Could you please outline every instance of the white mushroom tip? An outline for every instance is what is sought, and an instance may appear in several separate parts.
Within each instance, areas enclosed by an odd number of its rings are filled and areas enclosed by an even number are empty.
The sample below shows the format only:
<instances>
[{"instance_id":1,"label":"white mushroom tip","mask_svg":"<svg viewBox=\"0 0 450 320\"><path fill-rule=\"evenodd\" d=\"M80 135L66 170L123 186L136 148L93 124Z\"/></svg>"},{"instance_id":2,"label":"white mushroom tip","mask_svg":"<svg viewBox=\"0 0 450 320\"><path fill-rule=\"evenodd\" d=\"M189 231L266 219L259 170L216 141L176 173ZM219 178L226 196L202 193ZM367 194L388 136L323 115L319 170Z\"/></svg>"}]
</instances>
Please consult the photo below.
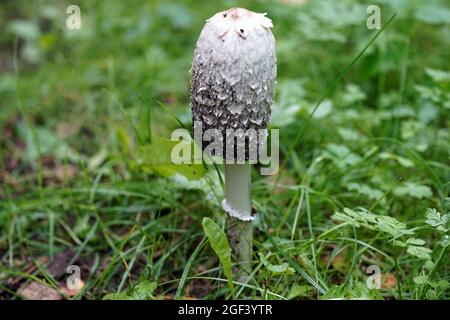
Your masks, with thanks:
<instances>
[{"instance_id":1,"label":"white mushroom tip","mask_svg":"<svg viewBox=\"0 0 450 320\"><path fill-rule=\"evenodd\" d=\"M248 26L252 26L254 28L272 28L273 26L272 20L266 17L267 13L258 13L248 10L244 8L235 7L217 13L208 19L207 18L206 22L210 22L215 21L216 23L232 25L240 24L242 25L243 23Z\"/></svg>"},{"instance_id":2,"label":"white mushroom tip","mask_svg":"<svg viewBox=\"0 0 450 320\"><path fill-rule=\"evenodd\" d=\"M224 199L221 204L223 209L232 217L236 218L242 221L247 221L245 222L253 221L256 217L257 216L253 214L243 213L233 208L227 203L226 199Z\"/></svg>"}]
</instances>

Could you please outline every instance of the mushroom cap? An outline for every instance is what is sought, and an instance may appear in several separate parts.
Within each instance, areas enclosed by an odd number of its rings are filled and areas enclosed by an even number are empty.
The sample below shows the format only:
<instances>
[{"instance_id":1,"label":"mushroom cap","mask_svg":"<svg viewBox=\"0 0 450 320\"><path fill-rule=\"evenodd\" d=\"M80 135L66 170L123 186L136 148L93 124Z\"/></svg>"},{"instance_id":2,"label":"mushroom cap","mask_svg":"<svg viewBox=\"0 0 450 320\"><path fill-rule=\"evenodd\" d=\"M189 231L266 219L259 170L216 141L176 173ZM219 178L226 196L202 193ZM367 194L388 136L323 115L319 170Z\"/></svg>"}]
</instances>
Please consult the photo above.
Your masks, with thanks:
<instances>
[{"instance_id":1,"label":"mushroom cap","mask_svg":"<svg viewBox=\"0 0 450 320\"><path fill-rule=\"evenodd\" d=\"M275 40L271 31L272 21L263 14L254 12L241 8L234 8L217 13L207 20L196 44L191 71L192 75L190 92L193 123L200 120L203 130L216 129L225 134L226 129L265 129L270 121L271 107L273 101L276 72Z\"/></svg>"}]
</instances>

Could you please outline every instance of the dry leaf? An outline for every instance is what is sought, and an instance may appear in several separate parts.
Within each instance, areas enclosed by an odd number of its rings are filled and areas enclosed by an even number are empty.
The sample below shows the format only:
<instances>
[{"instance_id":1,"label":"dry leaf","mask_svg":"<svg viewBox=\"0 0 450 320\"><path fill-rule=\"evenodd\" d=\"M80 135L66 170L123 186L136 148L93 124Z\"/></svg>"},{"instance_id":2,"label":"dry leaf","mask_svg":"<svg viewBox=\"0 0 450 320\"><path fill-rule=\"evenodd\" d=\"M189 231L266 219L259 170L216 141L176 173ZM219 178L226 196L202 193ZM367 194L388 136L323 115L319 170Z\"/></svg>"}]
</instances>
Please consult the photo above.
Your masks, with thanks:
<instances>
[{"instance_id":1,"label":"dry leaf","mask_svg":"<svg viewBox=\"0 0 450 320\"><path fill-rule=\"evenodd\" d=\"M382 275L382 283L381 287L385 289L392 289L397 287L397 280L395 275L391 273L387 273Z\"/></svg>"},{"instance_id":2,"label":"dry leaf","mask_svg":"<svg viewBox=\"0 0 450 320\"><path fill-rule=\"evenodd\" d=\"M66 269L70 261L73 257L75 253L70 249L68 249L54 256L53 260L51 261L47 267L47 270L51 275L55 277L64 272L65 272Z\"/></svg>"},{"instance_id":3,"label":"dry leaf","mask_svg":"<svg viewBox=\"0 0 450 320\"><path fill-rule=\"evenodd\" d=\"M37 267L34 261L28 261L23 267L23 269L24 273L28 274L32 274L37 268ZM8 278L6 281L6 284L11 287L16 285L24 279L23 276L19 275L17 276ZM44 256L40 256L35 260L39 263L43 265L46 265L49 261L48 257Z\"/></svg>"},{"instance_id":4,"label":"dry leaf","mask_svg":"<svg viewBox=\"0 0 450 320\"><path fill-rule=\"evenodd\" d=\"M19 290L19 294L26 299L31 300L62 300L63 298L60 293L56 290L40 283L33 281L26 285L26 286Z\"/></svg>"}]
</instances>

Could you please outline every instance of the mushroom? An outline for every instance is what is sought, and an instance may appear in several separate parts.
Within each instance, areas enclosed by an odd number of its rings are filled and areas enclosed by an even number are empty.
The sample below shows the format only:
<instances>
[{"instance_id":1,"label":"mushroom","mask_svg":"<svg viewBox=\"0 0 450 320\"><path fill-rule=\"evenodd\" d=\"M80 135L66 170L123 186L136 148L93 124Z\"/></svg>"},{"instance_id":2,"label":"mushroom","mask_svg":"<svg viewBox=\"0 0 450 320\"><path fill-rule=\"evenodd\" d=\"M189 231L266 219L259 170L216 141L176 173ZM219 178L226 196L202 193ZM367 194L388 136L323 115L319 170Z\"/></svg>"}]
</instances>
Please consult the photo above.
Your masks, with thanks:
<instances>
[{"instance_id":1,"label":"mushroom","mask_svg":"<svg viewBox=\"0 0 450 320\"><path fill-rule=\"evenodd\" d=\"M223 149L208 153L213 156L222 156L225 161L225 198L222 203L222 207L229 215L227 230L234 258L238 260L238 265L243 269L241 275L249 274L252 251L252 221L256 216L252 214L251 197L251 161L257 159L264 143L271 114L271 107L274 95L276 72L275 40L271 31L272 23L266 14L256 13L243 8L233 8L217 13L207 20L196 43L191 71L192 75L190 93L190 101L194 130L196 125L200 124L203 130L213 129L217 133L214 137L222 142ZM195 140L208 152L207 142ZM253 134L260 129L264 134ZM258 147L252 149L252 143Z\"/></svg>"}]
</instances>

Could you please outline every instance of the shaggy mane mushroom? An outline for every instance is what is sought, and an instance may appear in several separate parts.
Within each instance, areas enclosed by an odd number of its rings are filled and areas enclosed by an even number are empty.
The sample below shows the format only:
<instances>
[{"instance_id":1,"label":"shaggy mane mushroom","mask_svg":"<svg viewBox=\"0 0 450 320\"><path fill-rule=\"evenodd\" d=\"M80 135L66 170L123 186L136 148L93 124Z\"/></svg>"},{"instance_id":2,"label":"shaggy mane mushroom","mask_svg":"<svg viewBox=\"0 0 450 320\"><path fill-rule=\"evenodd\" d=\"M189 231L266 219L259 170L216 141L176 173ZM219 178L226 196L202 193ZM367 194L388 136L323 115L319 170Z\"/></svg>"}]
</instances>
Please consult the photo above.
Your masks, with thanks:
<instances>
[{"instance_id":1,"label":"shaggy mane mushroom","mask_svg":"<svg viewBox=\"0 0 450 320\"><path fill-rule=\"evenodd\" d=\"M252 226L251 185L251 165L248 160L258 158L261 144L265 142L265 137L250 135L248 129L266 129L270 121L276 75L275 39L271 31L272 21L265 14L257 13L241 8L234 8L217 13L207 20L196 44L191 71L192 75L190 92L193 125L201 124L203 131L213 129L224 143L219 155L225 160L225 198L222 204L225 211L229 214L228 233L233 253L239 261L242 268L249 272L251 257ZM208 142L196 141L207 151ZM249 145L256 142L256 151L252 150ZM217 151L211 156L217 156Z\"/></svg>"}]
</instances>

